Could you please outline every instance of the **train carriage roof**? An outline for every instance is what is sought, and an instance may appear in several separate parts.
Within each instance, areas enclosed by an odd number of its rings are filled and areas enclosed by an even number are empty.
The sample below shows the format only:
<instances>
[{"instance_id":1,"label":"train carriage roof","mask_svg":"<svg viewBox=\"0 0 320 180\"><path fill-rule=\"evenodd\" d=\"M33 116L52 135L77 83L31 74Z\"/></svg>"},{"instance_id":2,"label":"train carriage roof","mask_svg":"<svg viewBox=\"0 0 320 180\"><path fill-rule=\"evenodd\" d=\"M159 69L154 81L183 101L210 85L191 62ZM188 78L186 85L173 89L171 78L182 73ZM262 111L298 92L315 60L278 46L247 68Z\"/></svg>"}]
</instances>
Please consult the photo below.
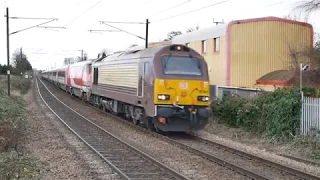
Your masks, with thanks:
<instances>
[{"instance_id":1,"label":"train carriage roof","mask_svg":"<svg viewBox=\"0 0 320 180\"><path fill-rule=\"evenodd\" d=\"M78 62L68 65L70 67L83 66L89 64L93 63L92 62L91 60L86 60L88 61L82 61Z\"/></svg>"},{"instance_id":2,"label":"train carriage roof","mask_svg":"<svg viewBox=\"0 0 320 180\"><path fill-rule=\"evenodd\" d=\"M88 61L84 61L78 62L71 64L58 67L57 68L53 68L49 70L43 71L43 73L53 72L54 71L61 70L65 70L69 67L73 67L82 66L87 64L91 64L93 62L90 60L86 60Z\"/></svg>"}]
</instances>

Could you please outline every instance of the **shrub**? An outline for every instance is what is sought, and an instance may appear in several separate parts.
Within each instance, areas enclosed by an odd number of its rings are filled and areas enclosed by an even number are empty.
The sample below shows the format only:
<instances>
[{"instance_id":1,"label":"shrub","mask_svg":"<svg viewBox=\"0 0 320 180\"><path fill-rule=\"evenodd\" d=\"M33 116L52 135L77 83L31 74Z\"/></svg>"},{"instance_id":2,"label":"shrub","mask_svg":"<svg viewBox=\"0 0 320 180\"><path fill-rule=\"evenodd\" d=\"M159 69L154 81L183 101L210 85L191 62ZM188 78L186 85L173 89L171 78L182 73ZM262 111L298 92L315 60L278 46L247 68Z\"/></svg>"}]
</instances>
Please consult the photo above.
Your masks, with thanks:
<instances>
[{"instance_id":1,"label":"shrub","mask_svg":"<svg viewBox=\"0 0 320 180\"><path fill-rule=\"evenodd\" d=\"M237 121L235 121L239 107L243 106L243 105L246 101L245 99L235 98L237 97L232 97L224 96L221 101L217 100L214 100L211 105L212 111L212 115L217 119L219 123L225 123L233 127L237 127L238 126Z\"/></svg>"},{"instance_id":2,"label":"shrub","mask_svg":"<svg viewBox=\"0 0 320 180\"><path fill-rule=\"evenodd\" d=\"M309 86L305 86L307 87L303 87L302 90L304 92L304 96L319 98L320 98L320 88L313 87Z\"/></svg>"},{"instance_id":3,"label":"shrub","mask_svg":"<svg viewBox=\"0 0 320 180\"><path fill-rule=\"evenodd\" d=\"M301 105L301 97L298 89L292 88L294 89L277 89L273 92L269 93L266 92L252 99L244 99L232 97L223 97L222 100L215 100L212 104L212 110L214 118L219 122L234 127L240 127L247 131L263 134L267 138L271 140L275 139L280 140L290 139L296 132L300 125Z\"/></svg>"}]
</instances>

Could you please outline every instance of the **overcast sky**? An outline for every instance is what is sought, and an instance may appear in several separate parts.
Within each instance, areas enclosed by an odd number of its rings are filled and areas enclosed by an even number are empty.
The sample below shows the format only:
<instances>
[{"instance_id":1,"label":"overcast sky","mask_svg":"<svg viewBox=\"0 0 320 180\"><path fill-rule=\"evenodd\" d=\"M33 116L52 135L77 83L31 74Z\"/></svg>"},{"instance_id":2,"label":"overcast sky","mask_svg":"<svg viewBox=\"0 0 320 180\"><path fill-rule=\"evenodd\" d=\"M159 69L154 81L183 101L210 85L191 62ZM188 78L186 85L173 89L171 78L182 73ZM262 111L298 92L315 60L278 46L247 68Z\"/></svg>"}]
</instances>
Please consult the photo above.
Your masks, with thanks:
<instances>
[{"instance_id":1,"label":"overcast sky","mask_svg":"<svg viewBox=\"0 0 320 180\"><path fill-rule=\"evenodd\" d=\"M144 44L144 40L138 38L122 32L117 32L91 33L87 30L116 30L105 25L101 25L98 21L116 21L145 22L147 17L151 23L149 26L149 42L160 41L164 39L169 31L174 30L179 30L185 32L189 27L193 27L198 25L202 28L213 26L213 18L217 21L221 21L228 22L232 20L270 16L282 17L285 15L299 13L291 10L297 5L298 0L233 0L214 6L180 16L172 17L181 14L220 2L225 0L181 0L2 0L1 14L5 14L6 7L9 7L9 13L11 17L54 18L60 19L42 26L66 27L66 29L53 29L35 28L20 32L16 34L10 35L10 56L18 48L22 47L33 67L40 69L46 69L52 66L59 66L63 64L64 57L81 55L80 49L88 52L89 58L95 58L100 50L107 47L116 51L125 49L132 44ZM10 33L16 31L38 24L48 21L46 20L10 19ZM0 52L0 64L6 64L6 19L2 15L0 30L1 37ZM137 24L110 24L140 36L145 37L145 25ZM315 31L320 31L320 21L315 21L320 18L320 13L315 13L310 16L309 21L314 27ZM167 9L183 3L185 4L168 10ZM164 19L168 17L174 18Z\"/></svg>"}]
</instances>

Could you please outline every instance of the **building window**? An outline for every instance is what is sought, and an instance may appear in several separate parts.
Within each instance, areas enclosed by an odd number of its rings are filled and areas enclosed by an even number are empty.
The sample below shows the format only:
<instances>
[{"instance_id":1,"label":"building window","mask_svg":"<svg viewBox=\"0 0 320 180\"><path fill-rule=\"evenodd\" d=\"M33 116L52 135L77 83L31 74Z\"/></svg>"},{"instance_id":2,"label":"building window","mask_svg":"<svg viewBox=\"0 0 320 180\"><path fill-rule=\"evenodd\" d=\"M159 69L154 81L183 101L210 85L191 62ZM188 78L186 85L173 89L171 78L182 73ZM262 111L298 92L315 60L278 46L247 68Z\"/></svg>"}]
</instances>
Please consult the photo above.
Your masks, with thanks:
<instances>
[{"instance_id":1,"label":"building window","mask_svg":"<svg viewBox=\"0 0 320 180\"><path fill-rule=\"evenodd\" d=\"M207 42L208 41L204 40L202 42L202 53L206 53L207 51L206 52L207 48Z\"/></svg>"},{"instance_id":2,"label":"building window","mask_svg":"<svg viewBox=\"0 0 320 180\"><path fill-rule=\"evenodd\" d=\"M214 38L214 52L219 52L220 50L220 38L218 37L216 38Z\"/></svg>"},{"instance_id":3,"label":"building window","mask_svg":"<svg viewBox=\"0 0 320 180\"><path fill-rule=\"evenodd\" d=\"M186 43L186 46L189 47L190 47L190 43Z\"/></svg>"}]
</instances>

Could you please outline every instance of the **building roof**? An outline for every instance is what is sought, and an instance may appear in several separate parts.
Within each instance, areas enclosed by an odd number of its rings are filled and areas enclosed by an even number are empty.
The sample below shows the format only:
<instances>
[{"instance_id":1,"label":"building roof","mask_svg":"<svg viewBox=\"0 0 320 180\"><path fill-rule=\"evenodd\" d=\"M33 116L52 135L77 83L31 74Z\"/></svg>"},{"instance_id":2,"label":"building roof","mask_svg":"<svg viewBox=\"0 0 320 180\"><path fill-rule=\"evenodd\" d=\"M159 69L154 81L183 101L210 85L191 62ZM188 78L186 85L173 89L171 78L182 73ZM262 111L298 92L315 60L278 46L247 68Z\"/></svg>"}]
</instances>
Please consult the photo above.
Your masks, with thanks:
<instances>
[{"instance_id":1,"label":"building roof","mask_svg":"<svg viewBox=\"0 0 320 180\"><path fill-rule=\"evenodd\" d=\"M193 41L204 40L208 39L222 36L226 35L226 32L228 24L221 24L223 25L214 26L207 28L197 30L187 33L173 37L172 42L174 44L185 44Z\"/></svg>"},{"instance_id":2,"label":"building roof","mask_svg":"<svg viewBox=\"0 0 320 180\"><path fill-rule=\"evenodd\" d=\"M274 71L264 75L257 80L256 81L257 84L272 85L280 85L284 86L289 84L289 83L292 79L294 76L294 72L290 70L277 70L275 71Z\"/></svg>"}]
</instances>

